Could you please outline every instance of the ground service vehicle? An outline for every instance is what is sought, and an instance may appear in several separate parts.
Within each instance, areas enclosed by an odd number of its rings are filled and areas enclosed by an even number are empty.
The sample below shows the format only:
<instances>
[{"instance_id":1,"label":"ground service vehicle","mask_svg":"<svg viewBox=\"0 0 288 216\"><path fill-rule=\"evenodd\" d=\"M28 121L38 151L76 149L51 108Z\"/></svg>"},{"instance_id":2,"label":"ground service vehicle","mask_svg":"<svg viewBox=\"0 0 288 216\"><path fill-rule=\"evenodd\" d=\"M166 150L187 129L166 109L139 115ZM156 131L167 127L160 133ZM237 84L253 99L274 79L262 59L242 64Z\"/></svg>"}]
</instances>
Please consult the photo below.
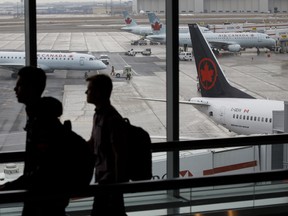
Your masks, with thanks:
<instances>
[{"instance_id":1,"label":"ground service vehicle","mask_svg":"<svg viewBox=\"0 0 288 216\"><path fill-rule=\"evenodd\" d=\"M113 75L117 78L126 78L126 80L130 80L132 77L132 67L129 65L125 65L127 66L124 66L123 70L116 70Z\"/></svg>"},{"instance_id":2,"label":"ground service vehicle","mask_svg":"<svg viewBox=\"0 0 288 216\"><path fill-rule=\"evenodd\" d=\"M186 61L192 61L192 53L190 52L180 52L179 55L179 60Z\"/></svg>"},{"instance_id":3,"label":"ground service vehicle","mask_svg":"<svg viewBox=\"0 0 288 216\"><path fill-rule=\"evenodd\" d=\"M110 59L108 55L104 54L101 54L99 58L99 60L100 60L106 65L110 64L109 63L109 59Z\"/></svg>"},{"instance_id":4,"label":"ground service vehicle","mask_svg":"<svg viewBox=\"0 0 288 216\"><path fill-rule=\"evenodd\" d=\"M143 45L147 45L147 41L145 40L133 40L132 42L131 40L131 45L141 45L139 46Z\"/></svg>"},{"instance_id":5,"label":"ground service vehicle","mask_svg":"<svg viewBox=\"0 0 288 216\"><path fill-rule=\"evenodd\" d=\"M150 56L152 52L151 53L151 48L147 48L143 50L136 50L132 49L126 52L125 54L129 56L134 56L139 53L141 53L143 55Z\"/></svg>"}]
</instances>

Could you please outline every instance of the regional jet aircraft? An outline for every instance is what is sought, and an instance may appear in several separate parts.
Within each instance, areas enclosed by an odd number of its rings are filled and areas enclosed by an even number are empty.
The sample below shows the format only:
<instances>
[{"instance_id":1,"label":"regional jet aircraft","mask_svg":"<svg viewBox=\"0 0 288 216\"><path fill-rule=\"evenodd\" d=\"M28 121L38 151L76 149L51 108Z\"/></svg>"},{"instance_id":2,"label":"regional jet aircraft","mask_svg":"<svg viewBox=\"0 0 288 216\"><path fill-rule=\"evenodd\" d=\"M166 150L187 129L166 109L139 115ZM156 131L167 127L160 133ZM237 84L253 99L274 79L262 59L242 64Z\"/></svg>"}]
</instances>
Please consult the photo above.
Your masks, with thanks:
<instances>
[{"instance_id":1,"label":"regional jet aircraft","mask_svg":"<svg viewBox=\"0 0 288 216\"><path fill-rule=\"evenodd\" d=\"M100 70L108 68L101 60L99 60L94 56L89 54L79 53L73 53L75 52L70 53L44 52L38 52L37 55L37 63L38 67L42 69L47 73L51 73L55 70L81 70L85 71L85 76L87 76L87 72L91 70ZM16 71L17 72L21 67L25 66L25 52L0 52L0 67L8 69L13 71L12 76L14 79L17 75Z\"/></svg>"},{"instance_id":2,"label":"regional jet aircraft","mask_svg":"<svg viewBox=\"0 0 288 216\"><path fill-rule=\"evenodd\" d=\"M267 48L271 50L275 49L276 42L273 38L269 37L269 35L261 33L250 32L242 33L214 33L208 30L203 32L205 37L209 43L212 48L218 50L224 50L232 52L238 52L242 49L248 48L252 48L256 47L259 53L259 48ZM189 33L179 33L179 45L182 46L187 45L188 47L192 47L191 39ZM147 36L147 39L157 42L166 43L166 34L154 34Z\"/></svg>"}]
</instances>

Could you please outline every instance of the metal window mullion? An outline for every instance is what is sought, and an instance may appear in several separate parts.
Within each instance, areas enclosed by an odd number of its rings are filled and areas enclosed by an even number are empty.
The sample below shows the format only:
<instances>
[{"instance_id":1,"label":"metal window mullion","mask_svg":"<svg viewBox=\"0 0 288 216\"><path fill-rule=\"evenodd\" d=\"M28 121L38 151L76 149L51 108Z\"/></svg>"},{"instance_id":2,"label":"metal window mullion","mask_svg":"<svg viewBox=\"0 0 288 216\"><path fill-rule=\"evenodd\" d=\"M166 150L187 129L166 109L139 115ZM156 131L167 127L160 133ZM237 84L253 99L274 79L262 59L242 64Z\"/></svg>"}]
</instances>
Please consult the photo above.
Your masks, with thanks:
<instances>
[{"instance_id":1,"label":"metal window mullion","mask_svg":"<svg viewBox=\"0 0 288 216\"><path fill-rule=\"evenodd\" d=\"M37 66L37 38L36 19L36 0L24 0L24 6L25 12L24 10L25 22L25 62L27 66Z\"/></svg>"}]
</instances>

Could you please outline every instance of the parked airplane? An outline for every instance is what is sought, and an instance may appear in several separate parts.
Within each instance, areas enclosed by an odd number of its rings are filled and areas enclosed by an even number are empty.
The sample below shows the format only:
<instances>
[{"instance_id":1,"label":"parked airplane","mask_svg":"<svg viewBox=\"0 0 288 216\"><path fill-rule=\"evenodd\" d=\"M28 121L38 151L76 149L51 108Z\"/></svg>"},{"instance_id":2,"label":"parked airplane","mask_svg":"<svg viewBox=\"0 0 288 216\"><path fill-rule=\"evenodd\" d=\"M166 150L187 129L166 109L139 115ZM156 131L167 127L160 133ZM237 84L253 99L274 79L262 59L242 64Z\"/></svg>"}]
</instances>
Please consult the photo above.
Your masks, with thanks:
<instances>
[{"instance_id":1,"label":"parked airplane","mask_svg":"<svg viewBox=\"0 0 288 216\"><path fill-rule=\"evenodd\" d=\"M148 25L146 26L138 25L136 21L131 17L127 11L123 11L124 20L126 25L126 26L121 28L122 30L133 33L134 34L143 36L152 35L153 33L151 28L152 27Z\"/></svg>"},{"instance_id":2,"label":"parked airplane","mask_svg":"<svg viewBox=\"0 0 288 216\"><path fill-rule=\"evenodd\" d=\"M273 123L272 112L277 111L284 110L284 101L257 99L246 93L230 85L212 50L204 36L199 29L198 24L190 24L189 27L192 40L194 55L202 97L198 97L192 98L188 101L181 101L178 103L192 105L201 112L205 114L215 122L236 133L245 135L252 134L272 134L273 132L272 121ZM143 100L158 101L166 102L165 100L148 98L139 98Z\"/></svg>"},{"instance_id":3,"label":"parked airplane","mask_svg":"<svg viewBox=\"0 0 288 216\"><path fill-rule=\"evenodd\" d=\"M189 102L193 105L200 111L204 113L217 123L238 134L272 134L272 112L278 110L284 110L284 101L256 99L250 95L230 85L212 50L203 34L201 33L197 24L191 24L189 26L198 76L202 97L198 98L192 98Z\"/></svg>"},{"instance_id":4,"label":"parked airplane","mask_svg":"<svg viewBox=\"0 0 288 216\"><path fill-rule=\"evenodd\" d=\"M244 33L214 33L208 30L203 32L205 37L209 43L212 48L217 50L221 50L221 49L232 52L238 52L242 49L256 47L259 53L259 48L267 48L273 50L277 42L266 34L260 33L248 33L250 32ZM192 47L191 39L189 33L179 33L179 45L182 46L187 45L188 47ZM166 41L166 34L161 34L155 35L156 34L147 36L147 39L158 42L165 43Z\"/></svg>"},{"instance_id":5,"label":"parked airplane","mask_svg":"<svg viewBox=\"0 0 288 216\"><path fill-rule=\"evenodd\" d=\"M89 54L79 53L68 53L46 52L38 52L37 55L37 61L38 67L42 69L47 73L51 73L55 70L82 70L86 71L85 76L87 75L87 71L94 70L100 70L108 68L101 60L99 60L94 56ZM14 71L11 76L14 78L17 76L17 72L21 67L25 66L25 52L0 52L0 67L8 69Z\"/></svg>"}]
</instances>

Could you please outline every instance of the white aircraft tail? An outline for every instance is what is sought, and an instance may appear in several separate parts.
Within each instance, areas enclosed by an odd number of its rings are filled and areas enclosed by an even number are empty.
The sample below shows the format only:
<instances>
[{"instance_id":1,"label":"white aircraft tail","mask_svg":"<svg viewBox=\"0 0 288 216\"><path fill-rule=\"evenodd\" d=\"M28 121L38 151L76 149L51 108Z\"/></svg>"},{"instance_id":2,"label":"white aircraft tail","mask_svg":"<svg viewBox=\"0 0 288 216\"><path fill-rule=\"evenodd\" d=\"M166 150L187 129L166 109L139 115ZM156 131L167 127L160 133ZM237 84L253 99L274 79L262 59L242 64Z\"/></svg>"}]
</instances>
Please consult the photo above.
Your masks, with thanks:
<instances>
[{"instance_id":1,"label":"white aircraft tail","mask_svg":"<svg viewBox=\"0 0 288 216\"><path fill-rule=\"evenodd\" d=\"M137 26L138 25L136 21L135 22L135 18L134 20L129 14L128 11L123 11L124 20L127 27Z\"/></svg>"},{"instance_id":2,"label":"white aircraft tail","mask_svg":"<svg viewBox=\"0 0 288 216\"><path fill-rule=\"evenodd\" d=\"M166 30L164 25L162 24L160 20L156 15L154 12L149 12L148 14L149 22L150 22L153 34L160 34L165 33Z\"/></svg>"}]
</instances>

